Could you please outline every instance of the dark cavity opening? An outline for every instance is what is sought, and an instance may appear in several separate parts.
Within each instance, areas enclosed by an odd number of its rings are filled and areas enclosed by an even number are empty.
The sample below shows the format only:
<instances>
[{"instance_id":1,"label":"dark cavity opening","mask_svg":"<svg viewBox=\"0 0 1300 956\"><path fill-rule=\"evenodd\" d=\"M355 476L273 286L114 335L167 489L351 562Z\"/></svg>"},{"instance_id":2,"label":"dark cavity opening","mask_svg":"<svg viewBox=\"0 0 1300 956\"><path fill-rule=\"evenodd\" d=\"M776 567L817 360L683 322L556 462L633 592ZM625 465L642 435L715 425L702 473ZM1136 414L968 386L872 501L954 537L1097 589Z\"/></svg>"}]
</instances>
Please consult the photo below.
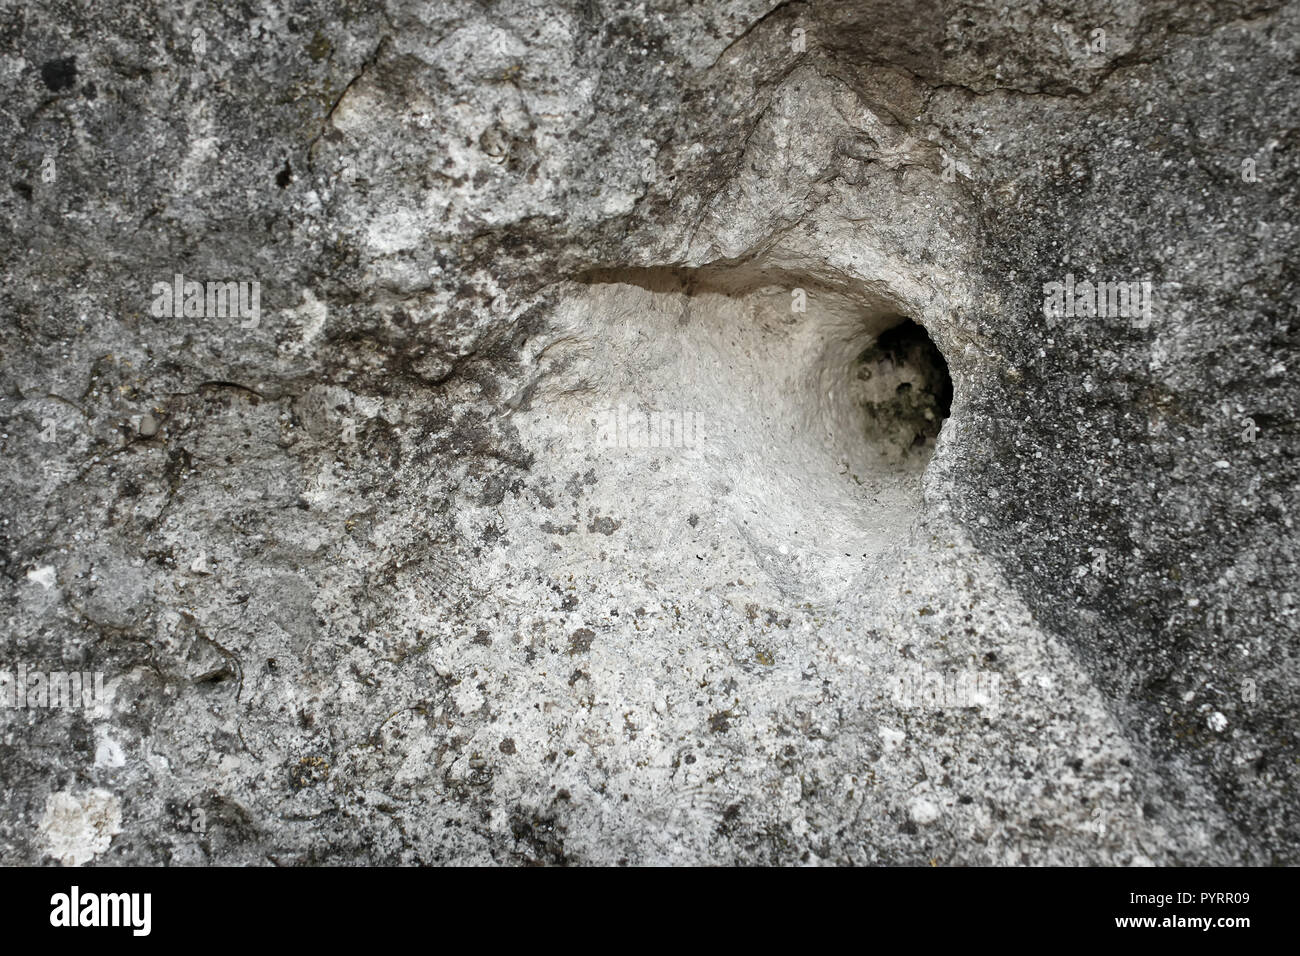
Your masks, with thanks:
<instances>
[{"instance_id":1,"label":"dark cavity opening","mask_svg":"<svg viewBox=\"0 0 1300 956\"><path fill-rule=\"evenodd\" d=\"M857 376L869 439L892 446L905 453L913 450L926 451L932 448L944 421L951 413L953 387L946 361L923 327L909 318L885 330L859 357Z\"/></svg>"}]
</instances>

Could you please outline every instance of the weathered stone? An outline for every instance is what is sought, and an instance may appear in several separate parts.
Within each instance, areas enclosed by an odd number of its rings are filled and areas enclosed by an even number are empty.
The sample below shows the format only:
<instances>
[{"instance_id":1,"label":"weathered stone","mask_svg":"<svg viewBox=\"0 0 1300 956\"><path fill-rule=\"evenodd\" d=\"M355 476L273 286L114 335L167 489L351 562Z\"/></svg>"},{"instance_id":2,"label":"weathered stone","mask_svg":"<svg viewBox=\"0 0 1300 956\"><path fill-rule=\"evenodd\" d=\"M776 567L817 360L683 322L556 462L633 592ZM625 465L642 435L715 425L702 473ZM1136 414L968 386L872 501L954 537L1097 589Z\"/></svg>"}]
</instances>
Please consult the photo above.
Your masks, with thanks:
<instances>
[{"instance_id":1,"label":"weathered stone","mask_svg":"<svg viewBox=\"0 0 1300 956\"><path fill-rule=\"evenodd\" d=\"M157 863L1300 863L1297 785L1296 208L1299 6L1269 0L996 5L973 2L443 3L262 0L245 8L32 7L5 26L0 45L3 264L0 389L4 672L102 672L111 703L93 710L0 708L0 862Z\"/></svg>"}]
</instances>

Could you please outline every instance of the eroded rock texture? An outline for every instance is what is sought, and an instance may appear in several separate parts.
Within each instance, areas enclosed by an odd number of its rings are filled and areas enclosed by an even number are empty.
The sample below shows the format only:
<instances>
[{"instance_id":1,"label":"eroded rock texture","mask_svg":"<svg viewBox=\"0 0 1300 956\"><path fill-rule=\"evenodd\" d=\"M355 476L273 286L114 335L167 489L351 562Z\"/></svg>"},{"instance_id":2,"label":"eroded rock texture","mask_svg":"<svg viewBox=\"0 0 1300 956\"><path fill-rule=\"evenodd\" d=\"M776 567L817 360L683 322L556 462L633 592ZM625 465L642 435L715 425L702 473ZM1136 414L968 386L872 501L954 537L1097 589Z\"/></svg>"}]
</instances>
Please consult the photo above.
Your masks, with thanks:
<instances>
[{"instance_id":1,"label":"eroded rock texture","mask_svg":"<svg viewBox=\"0 0 1300 956\"><path fill-rule=\"evenodd\" d=\"M0 389L5 701L0 711L0 859L8 863L1297 863L1296 198L1300 6L1267 0L1196 2L434 2L80 3L8 4L0 28L3 264ZM48 707L30 673L103 674L96 706ZM186 295L185 283L247 282L243 311ZM1083 282L1135 282L1132 300L1092 307ZM1069 283L1073 316L1044 309L1045 285Z\"/></svg>"}]
</instances>

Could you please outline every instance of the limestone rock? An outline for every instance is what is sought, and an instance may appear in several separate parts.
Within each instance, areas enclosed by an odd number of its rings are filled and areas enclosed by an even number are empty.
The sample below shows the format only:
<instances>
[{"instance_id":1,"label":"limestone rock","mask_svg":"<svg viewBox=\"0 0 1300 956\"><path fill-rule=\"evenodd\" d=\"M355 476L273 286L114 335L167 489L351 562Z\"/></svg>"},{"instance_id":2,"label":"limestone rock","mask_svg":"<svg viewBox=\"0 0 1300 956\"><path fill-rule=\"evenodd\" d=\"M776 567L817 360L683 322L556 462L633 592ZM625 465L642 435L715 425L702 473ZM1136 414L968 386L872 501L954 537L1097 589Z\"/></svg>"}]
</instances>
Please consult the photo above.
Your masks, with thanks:
<instances>
[{"instance_id":1,"label":"limestone rock","mask_svg":"<svg viewBox=\"0 0 1300 956\"><path fill-rule=\"evenodd\" d=\"M957 0L471 3L261 0L245 6L25 8L0 41L3 273L0 289L0 564L6 631L0 716L0 863L666 863L1211 864L1300 862L1297 786L1297 196L1300 6L1275 0L1133 0L1036 5ZM113 693L95 708L17 696L22 674L101 673Z\"/></svg>"}]
</instances>

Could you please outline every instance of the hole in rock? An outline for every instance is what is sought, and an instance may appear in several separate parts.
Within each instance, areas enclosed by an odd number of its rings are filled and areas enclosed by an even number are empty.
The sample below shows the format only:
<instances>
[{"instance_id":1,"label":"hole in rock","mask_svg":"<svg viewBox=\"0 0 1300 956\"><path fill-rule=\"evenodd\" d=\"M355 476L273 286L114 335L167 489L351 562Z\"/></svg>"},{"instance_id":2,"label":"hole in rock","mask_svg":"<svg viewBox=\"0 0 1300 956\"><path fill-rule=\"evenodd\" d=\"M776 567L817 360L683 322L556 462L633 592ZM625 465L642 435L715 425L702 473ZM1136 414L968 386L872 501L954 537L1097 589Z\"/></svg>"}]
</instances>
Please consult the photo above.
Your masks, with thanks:
<instances>
[{"instance_id":1,"label":"hole in rock","mask_svg":"<svg viewBox=\"0 0 1300 956\"><path fill-rule=\"evenodd\" d=\"M943 423L950 415L953 395L953 387L946 361L923 327L910 319L905 319L882 332L873 344L861 353L856 374L862 393L866 437L869 443L897 448L901 454L919 454L923 456L922 468L929 459Z\"/></svg>"},{"instance_id":2,"label":"hole in rock","mask_svg":"<svg viewBox=\"0 0 1300 956\"><path fill-rule=\"evenodd\" d=\"M910 304L895 296L886 282L865 282L749 263L691 269L610 269L584 275L556 309L552 329L534 348L539 375L519 424L550 447L539 459L555 462L557 482L589 472L609 487L583 493L584 508L619 519L617 539L596 542L603 551L611 544L645 566L672 563L687 515L712 516L694 533L692 576L744 577L754 563L781 588L806 594L817 582L840 594L852 576L904 543L922 502L921 481L955 397L948 366ZM565 561L576 561L574 540L564 542Z\"/></svg>"}]
</instances>

